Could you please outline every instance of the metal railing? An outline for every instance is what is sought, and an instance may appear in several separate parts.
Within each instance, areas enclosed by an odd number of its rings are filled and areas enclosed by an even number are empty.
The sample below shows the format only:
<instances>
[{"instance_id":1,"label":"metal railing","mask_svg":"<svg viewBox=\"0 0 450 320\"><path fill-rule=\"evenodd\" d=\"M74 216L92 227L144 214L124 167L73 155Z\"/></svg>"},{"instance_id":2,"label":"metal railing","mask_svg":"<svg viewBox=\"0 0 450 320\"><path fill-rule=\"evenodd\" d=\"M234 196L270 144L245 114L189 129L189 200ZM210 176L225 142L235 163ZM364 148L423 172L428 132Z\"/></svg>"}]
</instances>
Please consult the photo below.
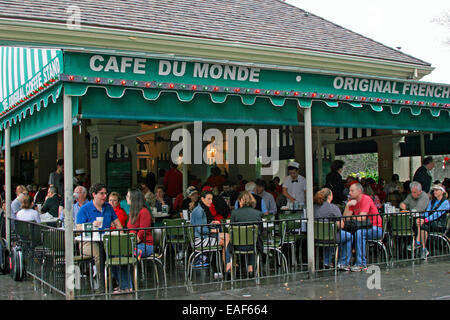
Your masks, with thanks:
<instances>
[{"instance_id":1,"label":"metal railing","mask_svg":"<svg viewBox=\"0 0 450 320\"><path fill-rule=\"evenodd\" d=\"M182 219L169 219L160 227L100 231L94 230L74 232L74 275L75 297L80 298L113 294L114 288L131 287L138 293L161 288L173 288L202 284L225 283L229 281L254 281L258 283L261 278L278 277L290 274L307 272L307 219L301 214L294 213L268 217L259 223L230 223L229 219L216 224L202 225L192 225ZM352 226L347 222L355 220L355 216L347 217L314 219L316 271L337 271L339 266L382 264L389 266L398 261L406 261L450 255L450 240L444 235L448 226L448 214L439 223L429 227L426 246L429 256L422 256L422 243L418 246L415 242L418 234L417 221L421 213L395 213L367 216L374 224L367 226L358 218L359 222ZM16 225L13 244L21 245L24 251L27 274L61 295L66 291L64 229L29 222L15 221ZM135 249L148 242L154 244L150 252L146 252L150 247L144 247L142 252ZM232 275L226 272L228 262L234 267ZM378 229L372 227L377 224L382 226Z\"/></svg>"}]
</instances>

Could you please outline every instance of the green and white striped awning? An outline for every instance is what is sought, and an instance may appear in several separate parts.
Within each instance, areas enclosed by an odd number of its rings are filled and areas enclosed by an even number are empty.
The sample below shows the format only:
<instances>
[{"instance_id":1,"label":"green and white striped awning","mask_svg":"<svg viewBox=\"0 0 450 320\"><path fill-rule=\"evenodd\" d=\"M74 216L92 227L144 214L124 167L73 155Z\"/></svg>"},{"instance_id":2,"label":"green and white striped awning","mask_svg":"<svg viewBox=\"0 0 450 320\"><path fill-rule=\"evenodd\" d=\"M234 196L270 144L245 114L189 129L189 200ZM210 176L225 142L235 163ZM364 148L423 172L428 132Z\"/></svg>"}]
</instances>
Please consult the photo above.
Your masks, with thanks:
<instances>
[{"instance_id":1,"label":"green and white striped awning","mask_svg":"<svg viewBox=\"0 0 450 320\"><path fill-rule=\"evenodd\" d=\"M27 113L32 114L35 107L38 112L43 99L48 101L49 95L42 94L49 89L59 85L59 76L63 70L63 58L62 51L57 49L45 49L18 47L0 47L0 88L2 109L0 113L1 118L7 117L19 108L26 107L21 117L12 121L20 121ZM47 101L44 101L43 106L47 107ZM57 97L53 97L53 101L56 101ZM61 90L57 90L58 94Z\"/></svg>"}]
</instances>

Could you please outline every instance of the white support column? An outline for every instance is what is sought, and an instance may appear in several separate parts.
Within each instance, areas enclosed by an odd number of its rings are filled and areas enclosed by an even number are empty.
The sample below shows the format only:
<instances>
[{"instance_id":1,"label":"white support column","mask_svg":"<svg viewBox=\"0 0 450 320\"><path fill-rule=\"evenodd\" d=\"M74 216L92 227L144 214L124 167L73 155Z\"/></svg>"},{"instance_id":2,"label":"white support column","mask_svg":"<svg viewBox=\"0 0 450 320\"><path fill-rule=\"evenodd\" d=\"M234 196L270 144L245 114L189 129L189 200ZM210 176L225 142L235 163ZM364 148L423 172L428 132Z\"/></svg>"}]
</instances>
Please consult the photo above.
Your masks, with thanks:
<instances>
[{"instance_id":1,"label":"white support column","mask_svg":"<svg viewBox=\"0 0 450 320\"><path fill-rule=\"evenodd\" d=\"M186 163L186 159L187 155L185 150L183 148L183 163L182 167L183 179L183 190L182 188L183 193L185 192L188 186L188 166ZM186 140L191 138L186 134L187 132L187 126L185 123L182 128L183 128L183 142L188 141Z\"/></svg>"},{"instance_id":2,"label":"white support column","mask_svg":"<svg viewBox=\"0 0 450 320\"><path fill-rule=\"evenodd\" d=\"M313 163L312 140L312 128L311 111L311 107L309 108L304 108L304 117L305 149L305 161L306 183L306 200L307 220L308 218L307 227L307 244L308 264L309 276L311 277L315 275L314 238L314 223L313 200Z\"/></svg>"},{"instance_id":3,"label":"white support column","mask_svg":"<svg viewBox=\"0 0 450 320\"><path fill-rule=\"evenodd\" d=\"M6 212L6 239L9 252L11 249L11 225L9 220L11 216L11 200L12 196L11 183L11 144L10 135L11 129L9 125L5 130L5 155L4 153L5 159L5 182L6 188L5 192Z\"/></svg>"},{"instance_id":4,"label":"white support column","mask_svg":"<svg viewBox=\"0 0 450 320\"><path fill-rule=\"evenodd\" d=\"M65 216L64 220L65 230L65 262L66 296L67 300L74 300L74 294L75 274L73 244L74 240L73 233L73 171L73 145L72 122L72 97L64 94L64 127L63 131L64 143L64 202L65 206L64 210Z\"/></svg>"}]
</instances>

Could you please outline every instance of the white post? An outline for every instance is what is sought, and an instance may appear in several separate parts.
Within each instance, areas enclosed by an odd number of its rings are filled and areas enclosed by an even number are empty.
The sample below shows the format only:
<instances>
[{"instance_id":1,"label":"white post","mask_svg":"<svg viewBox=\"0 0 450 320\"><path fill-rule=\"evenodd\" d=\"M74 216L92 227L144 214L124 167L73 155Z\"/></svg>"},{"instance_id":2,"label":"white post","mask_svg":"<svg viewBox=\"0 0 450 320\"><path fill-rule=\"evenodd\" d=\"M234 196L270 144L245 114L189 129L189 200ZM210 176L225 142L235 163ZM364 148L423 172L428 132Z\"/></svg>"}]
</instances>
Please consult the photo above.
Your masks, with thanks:
<instances>
[{"instance_id":1,"label":"white post","mask_svg":"<svg viewBox=\"0 0 450 320\"><path fill-rule=\"evenodd\" d=\"M66 264L65 268L66 290L66 300L74 300L74 284L76 283L75 278L76 275L74 265L74 254L73 250L74 246L73 229L73 152L72 115L72 97L64 94L64 127L63 131L64 143L64 200L65 207L64 211L65 215L64 219L65 231L65 258Z\"/></svg>"},{"instance_id":2,"label":"white post","mask_svg":"<svg viewBox=\"0 0 450 320\"><path fill-rule=\"evenodd\" d=\"M10 133L11 129L9 125L5 130L5 182L6 188L5 192L6 204L5 203L6 211L6 215L5 219L6 227L6 239L9 252L11 249L11 225L9 220L11 216L11 200L12 196L11 183L11 146Z\"/></svg>"},{"instance_id":3,"label":"white post","mask_svg":"<svg viewBox=\"0 0 450 320\"><path fill-rule=\"evenodd\" d=\"M183 163L182 167L183 175L183 190L182 188L183 193L185 192L188 186L188 166L186 163L186 152L187 151L183 150ZM183 125L183 142L190 138L186 133L187 127L187 125Z\"/></svg>"},{"instance_id":4,"label":"white post","mask_svg":"<svg viewBox=\"0 0 450 320\"><path fill-rule=\"evenodd\" d=\"M311 111L311 107L309 108L304 108L304 122L305 144L305 156L306 178L306 200L307 220L308 218L307 227L307 243L308 265L309 275L310 277L314 276L315 272L314 241L314 223L313 200L313 163L312 140L312 128Z\"/></svg>"}]
</instances>

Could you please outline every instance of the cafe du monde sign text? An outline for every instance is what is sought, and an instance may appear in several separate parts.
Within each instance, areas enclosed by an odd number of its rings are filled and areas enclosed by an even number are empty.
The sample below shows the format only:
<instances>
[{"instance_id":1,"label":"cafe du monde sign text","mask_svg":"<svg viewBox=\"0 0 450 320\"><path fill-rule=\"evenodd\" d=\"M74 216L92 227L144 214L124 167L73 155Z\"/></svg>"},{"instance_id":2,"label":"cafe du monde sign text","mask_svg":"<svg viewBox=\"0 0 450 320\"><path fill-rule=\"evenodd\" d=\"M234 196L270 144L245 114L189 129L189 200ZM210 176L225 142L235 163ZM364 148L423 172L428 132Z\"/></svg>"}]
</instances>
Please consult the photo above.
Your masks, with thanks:
<instances>
[{"instance_id":1,"label":"cafe du monde sign text","mask_svg":"<svg viewBox=\"0 0 450 320\"><path fill-rule=\"evenodd\" d=\"M150 58L66 52L64 66L64 73L95 77L119 78L130 80L153 81L225 86L238 86L264 89L324 93L339 95L361 96L422 101L449 103L450 95L450 85L428 83L416 81L388 79L367 78L339 75L330 75L262 68L249 66L217 63L159 59Z\"/></svg>"}]
</instances>

